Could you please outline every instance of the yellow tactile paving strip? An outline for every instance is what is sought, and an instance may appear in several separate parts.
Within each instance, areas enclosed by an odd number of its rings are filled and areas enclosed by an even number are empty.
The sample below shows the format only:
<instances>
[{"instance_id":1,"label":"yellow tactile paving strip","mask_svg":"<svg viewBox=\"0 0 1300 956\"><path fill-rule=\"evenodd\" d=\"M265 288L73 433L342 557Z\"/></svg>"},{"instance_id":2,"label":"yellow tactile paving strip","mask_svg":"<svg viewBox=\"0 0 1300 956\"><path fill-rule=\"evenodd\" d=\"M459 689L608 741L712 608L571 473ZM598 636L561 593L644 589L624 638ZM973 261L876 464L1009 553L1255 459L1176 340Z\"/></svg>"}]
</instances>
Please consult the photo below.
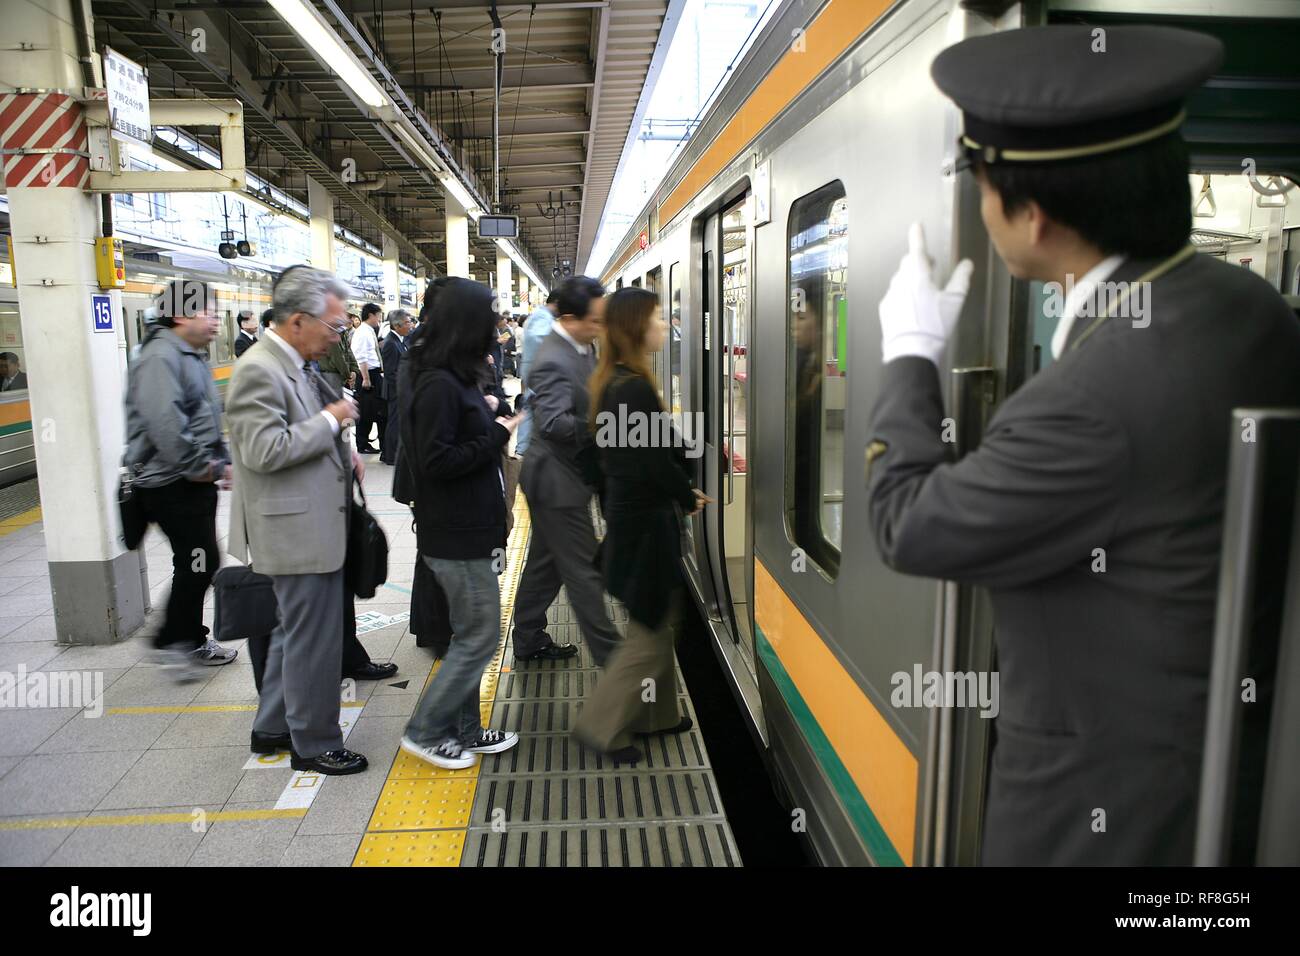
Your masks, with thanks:
<instances>
[{"instance_id":1,"label":"yellow tactile paving strip","mask_svg":"<svg viewBox=\"0 0 1300 956\"><path fill-rule=\"evenodd\" d=\"M42 508L38 506L20 514L0 521L0 537L5 536L42 520Z\"/></svg>"},{"instance_id":2,"label":"yellow tactile paving strip","mask_svg":"<svg viewBox=\"0 0 1300 956\"><path fill-rule=\"evenodd\" d=\"M481 765L455 771L442 769L398 751L352 865L356 866L460 866ZM505 656L506 637L521 574L531 520L522 494L515 503L515 522L507 548L507 566L501 578L501 637L498 649L485 671L480 687L482 718L486 725L493 708ZM436 663L425 682L437 671Z\"/></svg>"}]
</instances>

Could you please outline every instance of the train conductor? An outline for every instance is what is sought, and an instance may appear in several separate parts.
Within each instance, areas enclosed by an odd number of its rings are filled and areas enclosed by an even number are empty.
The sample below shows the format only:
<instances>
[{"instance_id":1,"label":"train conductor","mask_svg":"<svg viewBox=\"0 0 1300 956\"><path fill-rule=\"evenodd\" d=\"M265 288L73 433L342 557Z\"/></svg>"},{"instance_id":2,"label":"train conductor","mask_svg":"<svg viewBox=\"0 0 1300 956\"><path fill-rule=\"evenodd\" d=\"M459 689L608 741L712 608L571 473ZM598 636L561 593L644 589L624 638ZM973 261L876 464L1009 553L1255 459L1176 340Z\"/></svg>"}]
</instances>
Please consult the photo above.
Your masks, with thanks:
<instances>
[{"instance_id":1,"label":"train conductor","mask_svg":"<svg viewBox=\"0 0 1300 956\"><path fill-rule=\"evenodd\" d=\"M981 860L984 865L1190 865L1192 858L1233 408L1300 405L1300 323L1273 287L1250 272L1193 251L1188 153L1179 131L1186 97L1216 71L1224 55L1219 41L1196 32L1151 26L1107 27L1101 47L1089 26L1063 25L1022 29L965 40L943 51L932 64L932 79L963 113L961 148L979 184L982 220L1009 273L1020 279L1073 284L1051 344L1054 361L1001 404L977 449L956 461L943 436L940 374L947 374L946 345L962 311L972 265L959 263L942 289L934 277L918 225L879 309L885 366L866 453L873 534L885 562L900 572L984 586L993 598L1001 698L987 794Z\"/></svg>"}]
</instances>

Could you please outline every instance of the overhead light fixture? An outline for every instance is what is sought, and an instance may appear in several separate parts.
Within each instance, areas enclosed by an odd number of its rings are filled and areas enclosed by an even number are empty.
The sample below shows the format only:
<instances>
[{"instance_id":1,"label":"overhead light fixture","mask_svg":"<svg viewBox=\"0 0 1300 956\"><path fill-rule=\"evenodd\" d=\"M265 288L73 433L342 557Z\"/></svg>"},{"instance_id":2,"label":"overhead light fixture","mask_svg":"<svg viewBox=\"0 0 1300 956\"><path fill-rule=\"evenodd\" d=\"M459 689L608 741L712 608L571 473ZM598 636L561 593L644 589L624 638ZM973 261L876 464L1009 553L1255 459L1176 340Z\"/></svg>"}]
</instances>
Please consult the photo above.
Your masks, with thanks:
<instances>
[{"instance_id":1,"label":"overhead light fixture","mask_svg":"<svg viewBox=\"0 0 1300 956\"><path fill-rule=\"evenodd\" d=\"M322 63L336 74L360 100L376 110L389 105L390 99L360 61L343 42L308 0L269 0L271 5L308 46Z\"/></svg>"}]
</instances>

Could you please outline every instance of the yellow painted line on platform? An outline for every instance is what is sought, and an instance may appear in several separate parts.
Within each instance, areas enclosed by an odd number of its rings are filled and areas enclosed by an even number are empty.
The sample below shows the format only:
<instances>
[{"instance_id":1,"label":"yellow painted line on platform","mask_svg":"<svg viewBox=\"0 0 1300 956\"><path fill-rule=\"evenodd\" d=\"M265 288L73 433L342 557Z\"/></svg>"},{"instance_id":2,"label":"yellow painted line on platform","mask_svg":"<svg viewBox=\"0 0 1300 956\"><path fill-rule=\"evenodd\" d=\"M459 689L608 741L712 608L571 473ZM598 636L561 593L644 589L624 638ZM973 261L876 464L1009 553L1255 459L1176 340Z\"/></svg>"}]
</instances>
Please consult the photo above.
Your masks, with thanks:
<instances>
[{"instance_id":1,"label":"yellow painted line on platform","mask_svg":"<svg viewBox=\"0 0 1300 956\"><path fill-rule=\"evenodd\" d=\"M0 537L4 536L29 526L42 520L42 510L39 505L20 514L0 521Z\"/></svg>"},{"instance_id":2,"label":"yellow painted line on platform","mask_svg":"<svg viewBox=\"0 0 1300 956\"><path fill-rule=\"evenodd\" d=\"M0 831L56 829L62 828L191 824L197 820L193 811L170 813L109 815L0 821ZM300 819L306 815L307 809L281 809L218 811L205 812L204 818L207 823L218 822L267 820L274 819Z\"/></svg>"},{"instance_id":3,"label":"yellow painted line on platform","mask_svg":"<svg viewBox=\"0 0 1300 956\"><path fill-rule=\"evenodd\" d=\"M398 750L352 866L423 866L456 867L460 864L470 822L481 762L470 768L455 770L441 769ZM508 545L506 569L501 579L501 640L496 653L486 668L480 686L481 714L485 727L492 712L504 660L506 639L526 550L531 521L523 495L517 496L514 510L515 522ZM435 663L424 686L438 669Z\"/></svg>"},{"instance_id":4,"label":"yellow painted line on platform","mask_svg":"<svg viewBox=\"0 0 1300 956\"><path fill-rule=\"evenodd\" d=\"M220 713L257 711L259 704L212 704L210 705L173 705L112 707L105 710L107 715L182 713ZM365 701L346 701L341 703L341 707L361 708L365 706Z\"/></svg>"}]
</instances>

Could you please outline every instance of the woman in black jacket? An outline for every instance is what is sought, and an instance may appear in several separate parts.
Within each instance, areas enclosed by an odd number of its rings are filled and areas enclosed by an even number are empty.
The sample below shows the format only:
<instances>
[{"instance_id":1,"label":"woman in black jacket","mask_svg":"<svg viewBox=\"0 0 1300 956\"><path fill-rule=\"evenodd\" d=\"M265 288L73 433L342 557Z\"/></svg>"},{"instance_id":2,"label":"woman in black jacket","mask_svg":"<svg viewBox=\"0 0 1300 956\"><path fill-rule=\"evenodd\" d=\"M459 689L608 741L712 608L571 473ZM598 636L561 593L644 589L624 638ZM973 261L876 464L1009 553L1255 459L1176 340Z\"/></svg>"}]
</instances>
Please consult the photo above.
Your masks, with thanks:
<instances>
[{"instance_id":1,"label":"woman in black jacket","mask_svg":"<svg viewBox=\"0 0 1300 956\"><path fill-rule=\"evenodd\" d=\"M573 733L587 746L609 754L617 761L636 762L642 754L632 744L631 733L682 733L691 727L690 718L679 715L674 676L674 619L683 597L679 511L692 514L710 500L690 485L679 433L670 425L649 366L649 355L662 349L668 330L655 293L629 286L609 296L604 316L605 330L599 362L590 382L591 422L605 479L604 516L607 528L602 551L607 590L625 604L630 615L625 637L610 657L600 683L585 704Z\"/></svg>"},{"instance_id":2,"label":"woman in black jacket","mask_svg":"<svg viewBox=\"0 0 1300 956\"><path fill-rule=\"evenodd\" d=\"M419 560L430 570L447 599L454 638L441 667L419 701L401 742L401 749L438 766L454 770L474 765L478 754L499 752L513 747L519 738L512 732L486 730L481 726L478 689L482 676L500 641L499 560L506 544L506 513L500 457L520 419L496 417L483 396L480 369L495 332L494 297L486 286L453 277L439 293L430 319L413 338L407 358L409 416L403 412L409 444L403 440L415 486L415 515Z\"/></svg>"}]
</instances>

